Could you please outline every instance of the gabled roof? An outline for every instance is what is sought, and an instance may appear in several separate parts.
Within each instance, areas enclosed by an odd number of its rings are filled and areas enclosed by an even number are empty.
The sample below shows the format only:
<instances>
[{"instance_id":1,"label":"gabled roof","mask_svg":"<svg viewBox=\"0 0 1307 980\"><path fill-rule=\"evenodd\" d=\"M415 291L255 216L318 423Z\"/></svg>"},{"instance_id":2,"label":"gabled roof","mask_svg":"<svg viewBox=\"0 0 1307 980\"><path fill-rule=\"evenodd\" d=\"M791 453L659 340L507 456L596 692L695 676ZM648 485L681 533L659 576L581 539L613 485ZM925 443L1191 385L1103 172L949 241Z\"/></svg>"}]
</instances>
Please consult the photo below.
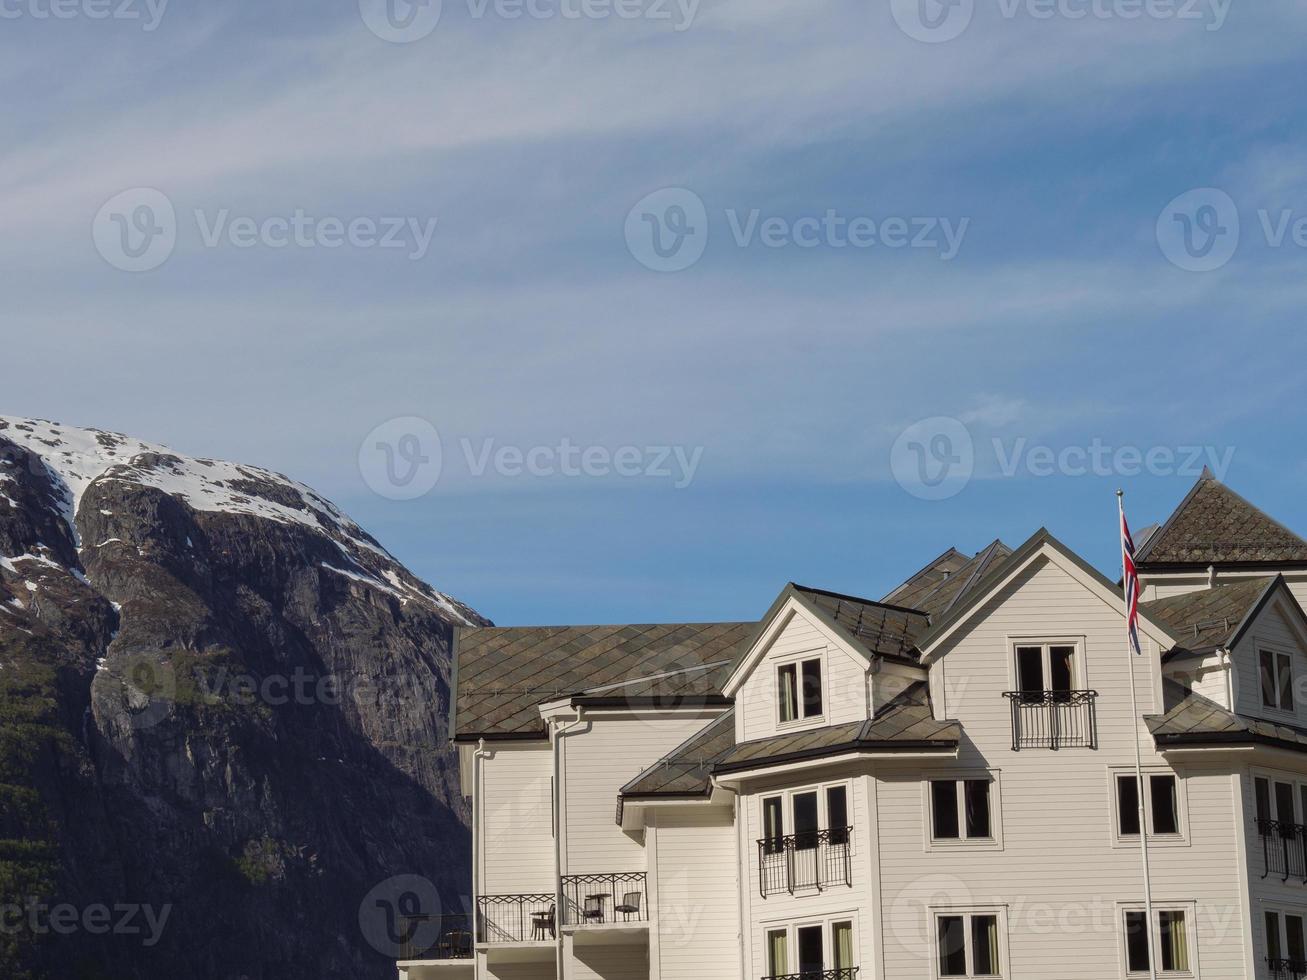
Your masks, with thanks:
<instances>
[{"instance_id":1,"label":"gabled roof","mask_svg":"<svg viewBox=\"0 0 1307 980\"><path fill-rule=\"evenodd\" d=\"M883 598L883 602L911 608L921 608L920 601L971 561L972 557L961 552L954 548L949 549L915 573Z\"/></svg>"},{"instance_id":2,"label":"gabled roof","mask_svg":"<svg viewBox=\"0 0 1307 980\"><path fill-rule=\"evenodd\" d=\"M911 609L799 585L792 585L793 592L805 600L805 604L823 614L827 622L842 631L852 643L871 657L880 656L914 660L913 650L916 637L926 629L929 620L925 614Z\"/></svg>"},{"instance_id":3,"label":"gabled roof","mask_svg":"<svg viewBox=\"0 0 1307 980\"><path fill-rule=\"evenodd\" d=\"M709 795L711 791L711 767L735 747L735 712L733 707L623 787L619 794L624 798L689 798Z\"/></svg>"},{"instance_id":4,"label":"gabled roof","mask_svg":"<svg viewBox=\"0 0 1307 980\"><path fill-rule=\"evenodd\" d=\"M1255 578L1142 603L1140 609L1168 627L1184 649L1193 652L1229 648L1279 583L1284 584L1283 576Z\"/></svg>"},{"instance_id":5,"label":"gabled roof","mask_svg":"<svg viewBox=\"0 0 1307 980\"><path fill-rule=\"evenodd\" d=\"M939 721L933 718L926 682L919 682L911 686L884 707L871 719L770 737L741 743L721 756L712 767L713 775L719 775L851 753L874 753L904 751L949 753L955 751L960 741L961 726L956 721Z\"/></svg>"},{"instance_id":6,"label":"gabled roof","mask_svg":"<svg viewBox=\"0 0 1307 980\"><path fill-rule=\"evenodd\" d=\"M720 692L725 673L757 625L752 623L711 623L553 627L495 627L462 629L456 632L450 731L458 742L482 738L545 738L547 733L537 706L568 697L592 705L670 706L682 698L699 705L728 704Z\"/></svg>"},{"instance_id":7,"label":"gabled roof","mask_svg":"<svg viewBox=\"0 0 1307 980\"><path fill-rule=\"evenodd\" d=\"M1145 720L1159 748L1178 747L1220 747L1230 745L1263 745L1307 752L1307 730L1237 714L1202 696L1188 691L1168 679L1164 684L1164 702L1168 709L1163 716L1147 716Z\"/></svg>"},{"instance_id":8,"label":"gabled roof","mask_svg":"<svg viewBox=\"0 0 1307 980\"><path fill-rule=\"evenodd\" d=\"M995 540L931 592L918 600L916 607L929 615L933 620L947 615L952 608L964 602L973 589L983 580L987 574L1012 555L1012 551L1000 540Z\"/></svg>"},{"instance_id":9,"label":"gabled roof","mask_svg":"<svg viewBox=\"0 0 1307 980\"><path fill-rule=\"evenodd\" d=\"M1205 471L1164 525L1139 548L1136 560L1141 567L1275 564L1280 565L1307 564L1307 542L1253 505Z\"/></svg>"}]
</instances>

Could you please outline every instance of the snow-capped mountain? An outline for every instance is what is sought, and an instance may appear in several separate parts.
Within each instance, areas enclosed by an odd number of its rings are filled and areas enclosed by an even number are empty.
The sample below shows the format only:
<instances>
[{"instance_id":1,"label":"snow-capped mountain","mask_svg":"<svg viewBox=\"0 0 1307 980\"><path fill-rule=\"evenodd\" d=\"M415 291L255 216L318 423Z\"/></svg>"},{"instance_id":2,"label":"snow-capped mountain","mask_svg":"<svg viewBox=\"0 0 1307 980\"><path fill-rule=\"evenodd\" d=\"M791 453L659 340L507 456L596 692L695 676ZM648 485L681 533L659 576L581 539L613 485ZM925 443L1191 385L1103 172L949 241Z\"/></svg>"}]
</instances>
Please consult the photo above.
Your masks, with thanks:
<instances>
[{"instance_id":1,"label":"snow-capped mountain","mask_svg":"<svg viewBox=\"0 0 1307 980\"><path fill-rule=\"evenodd\" d=\"M144 933L50 935L31 929L0 943L0 975L229 978L394 977L393 951L366 916L379 914L374 891L403 874L428 883L447 905L466 893L466 815L446 734L452 627L487 622L469 607L421 582L343 512L305 485L259 467L189 457L116 433L19 418L0 418L0 831L13 848L0 847L0 878L47 905L169 908L168 923L152 943Z\"/></svg>"}]
</instances>

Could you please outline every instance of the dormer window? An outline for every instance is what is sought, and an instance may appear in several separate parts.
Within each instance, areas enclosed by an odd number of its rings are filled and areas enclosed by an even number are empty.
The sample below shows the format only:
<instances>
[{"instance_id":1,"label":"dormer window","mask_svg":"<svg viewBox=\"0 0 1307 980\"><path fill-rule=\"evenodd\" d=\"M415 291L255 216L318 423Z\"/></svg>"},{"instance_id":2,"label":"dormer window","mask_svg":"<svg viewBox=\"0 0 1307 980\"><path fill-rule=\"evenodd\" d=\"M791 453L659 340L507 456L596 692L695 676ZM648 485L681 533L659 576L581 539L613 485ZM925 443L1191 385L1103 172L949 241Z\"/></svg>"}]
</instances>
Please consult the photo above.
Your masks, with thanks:
<instances>
[{"instance_id":1,"label":"dormer window","mask_svg":"<svg viewBox=\"0 0 1307 980\"><path fill-rule=\"evenodd\" d=\"M819 717L824 713L821 658L811 658L777 667L778 719L781 724Z\"/></svg>"},{"instance_id":2,"label":"dormer window","mask_svg":"<svg viewBox=\"0 0 1307 980\"><path fill-rule=\"evenodd\" d=\"M1262 650L1259 652L1260 662L1260 682L1263 707L1288 712L1294 712L1292 660L1289 654Z\"/></svg>"}]
</instances>

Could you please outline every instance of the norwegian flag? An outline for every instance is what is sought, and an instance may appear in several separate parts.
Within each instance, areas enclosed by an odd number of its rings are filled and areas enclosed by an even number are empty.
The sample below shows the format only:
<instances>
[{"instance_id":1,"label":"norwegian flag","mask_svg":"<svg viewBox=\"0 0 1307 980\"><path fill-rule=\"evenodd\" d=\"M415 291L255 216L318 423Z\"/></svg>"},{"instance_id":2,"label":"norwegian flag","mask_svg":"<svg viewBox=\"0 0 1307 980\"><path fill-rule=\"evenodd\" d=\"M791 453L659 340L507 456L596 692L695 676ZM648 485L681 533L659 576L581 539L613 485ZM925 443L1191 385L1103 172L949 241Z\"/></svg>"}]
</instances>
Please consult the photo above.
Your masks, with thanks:
<instances>
[{"instance_id":1,"label":"norwegian flag","mask_svg":"<svg viewBox=\"0 0 1307 980\"><path fill-rule=\"evenodd\" d=\"M1123 580L1126 604L1127 630L1130 642L1136 655L1142 654L1138 628L1139 602L1139 583L1135 557L1135 547L1124 512L1122 495L1118 495L1123 566Z\"/></svg>"}]
</instances>

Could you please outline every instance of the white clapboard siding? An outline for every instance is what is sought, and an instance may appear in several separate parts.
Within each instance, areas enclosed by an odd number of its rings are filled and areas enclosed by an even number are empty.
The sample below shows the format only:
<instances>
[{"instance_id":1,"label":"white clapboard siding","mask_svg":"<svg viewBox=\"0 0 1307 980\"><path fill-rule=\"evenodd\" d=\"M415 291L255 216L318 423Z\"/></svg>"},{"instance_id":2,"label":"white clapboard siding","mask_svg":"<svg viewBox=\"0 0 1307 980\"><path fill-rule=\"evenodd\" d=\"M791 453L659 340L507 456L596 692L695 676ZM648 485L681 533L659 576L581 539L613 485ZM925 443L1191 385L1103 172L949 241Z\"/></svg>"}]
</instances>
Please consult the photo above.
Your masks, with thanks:
<instances>
[{"instance_id":1,"label":"white clapboard siding","mask_svg":"<svg viewBox=\"0 0 1307 980\"><path fill-rule=\"evenodd\" d=\"M619 789L708 724L716 714L701 712L672 713L664 711L613 715L592 715L563 739L566 828L565 874L580 874L646 871L644 844L618 827L615 816Z\"/></svg>"},{"instance_id":2,"label":"white clapboard siding","mask_svg":"<svg viewBox=\"0 0 1307 980\"><path fill-rule=\"evenodd\" d=\"M556 980L557 974L556 962L552 955L546 962L494 963L485 962L484 953L478 972L478 980Z\"/></svg>"},{"instance_id":3,"label":"white clapboard siding","mask_svg":"<svg viewBox=\"0 0 1307 980\"><path fill-rule=\"evenodd\" d=\"M798 728L840 724L865 719L868 713L867 661L834 642L800 609L793 615L748 674L737 695L737 739L743 741L755 740L777 734L782 730L778 724L777 664L801 655L810 654L823 659L823 718L807 720ZM785 731L793 731L795 726L785 726Z\"/></svg>"},{"instance_id":4,"label":"white clapboard siding","mask_svg":"<svg viewBox=\"0 0 1307 980\"><path fill-rule=\"evenodd\" d=\"M656 975L663 980L739 980L739 870L737 862L733 814L731 809L694 806L663 809L657 816L657 897L658 962Z\"/></svg>"},{"instance_id":5,"label":"white clapboard siding","mask_svg":"<svg viewBox=\"0 0 1307 980\"><path fill-rule=\"evenodd\" d=\"M590 945L578 945L568 942L564 948L569 952L565 961L565 980L650 980L648 948L643 945L610 946Z\"/></svg>"},{"instance_id":6,"label":"white clapboard siding","mask_svg":"<svg viewBox=\"0 0 1307 980\"><path fill-rule=\"evenodd\" d=\"M494 747L491 756L483 761L481 799L476 801L480 817L481 877L478 889L482 895L552 893L555 887L553 874L554 862L552 805L552 754L548 743L531 743L527 746Z\"/></svg>"}]
</instances>

